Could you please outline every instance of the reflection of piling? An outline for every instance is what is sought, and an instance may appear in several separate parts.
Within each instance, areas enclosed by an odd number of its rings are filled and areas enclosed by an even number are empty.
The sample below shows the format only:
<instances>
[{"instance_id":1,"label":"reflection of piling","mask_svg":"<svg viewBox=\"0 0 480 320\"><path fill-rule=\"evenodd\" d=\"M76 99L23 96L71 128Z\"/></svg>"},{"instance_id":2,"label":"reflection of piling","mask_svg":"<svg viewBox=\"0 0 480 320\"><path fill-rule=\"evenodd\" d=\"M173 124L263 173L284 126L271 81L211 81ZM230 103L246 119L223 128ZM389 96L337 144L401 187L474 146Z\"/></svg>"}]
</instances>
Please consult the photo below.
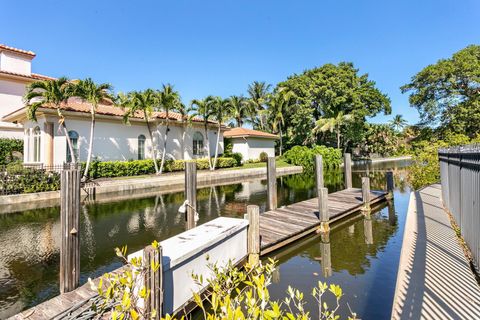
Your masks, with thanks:
<instances>
[{"instance_id":1,"label":"reflection of piling","mask_svg":"<svg viewBox=\"0 0 480 320\"><path fill-rule=\"evenodd\" d=\"M394 226L396 223L396 218L394 202L392 201L388 201L388 217L390 225Z\"/></svg>"},{"instance_id":2,"label":"reflection of piling","mask_svg":"<svg viewBox=\"0 0 480 320\"><path fill-rule=\"evenodd\" d=\"M276 173L276 168L275 157L268 157L267 164L267 192L268 202L267 204L268 210L275 210L277 207L277 196Z\"/></svg>"},{"instance_id":3,"label":"reflection of piling","mask_svg":"<svg viewBox=\"0 0 480 320\"><path fill-rule=\"evenodd\" d=\"M363 204L362 211L365 213L370 211L370 181L369 177L362 177L362 198Z\"/></svg>"},{"instance_id":4,"label":"reflection of piling","mask_svg":"<svg viewBox=\"0 0 480 320\"><path fill-rule=\"evenodd\" d=\"M355 224L353 224L349 226L348 229L348 233L351 235L353 235L355 231Z\"/></svg>"},{"instance_id":5,"label":"reflection of piling","mask_svg":"<svg viewBox=\"0 0 480 320\"><path fill-rule=\"evenodd\" d=\"M280 277L280 267L278 266L276 266L272 273L272 279L273 283L279 283L281 278Z\"/></svg>"},{"instance_id":6,"label":"reflection of piling","mask_svg":"<svg viewBox=\"0 0 480 320\"><path fill-rule=\"evenodd\" d=\"M373 244L373 235L372 220L370 214L366 214L364 218L364 230L365 244L369 245L372 244Z\"/></svg>"},{"instance_id":7,"label":"reflection of piling","mask_svg":"<svg viewBox=\"0 0 480 320\"><path fill-rule=\"evenodd\" d=\"M392 199L393 198L394 182L394 176L392 171L387 171L386 174L386 178L387 190L388 194L387 197L388 199Z\"/></svg>"},{"instance_id":8,"label":"reflection of piling","mask_svg":"<svg viewBox=\"0 0 480 320\"><path fill-rule=\"evenodd\" d=\"M325 278L330 277L332 274L331 259L331 249L329 236L329 232L325 233L322 233L321 238L320 248L321 254L321 261L322 273Z\"/></svg>"}]
</instances>

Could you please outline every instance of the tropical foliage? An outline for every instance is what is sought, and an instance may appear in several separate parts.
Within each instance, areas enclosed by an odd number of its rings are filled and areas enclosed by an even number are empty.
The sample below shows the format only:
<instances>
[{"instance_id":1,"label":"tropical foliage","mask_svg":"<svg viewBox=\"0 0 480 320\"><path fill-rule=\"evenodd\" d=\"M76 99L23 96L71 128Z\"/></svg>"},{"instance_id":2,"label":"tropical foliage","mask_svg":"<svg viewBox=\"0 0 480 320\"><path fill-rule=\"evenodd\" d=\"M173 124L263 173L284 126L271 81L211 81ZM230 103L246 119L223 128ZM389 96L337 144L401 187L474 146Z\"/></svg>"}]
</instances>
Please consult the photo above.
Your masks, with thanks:
<instances>
[{"instance_id":1,"label":"tropical foliage","mask_svg":"<svg viewBox=\"0 0 480 320\"><path fill-rule=\"evenodd\" d=\"M22 154L24 145L23 140L17 139L4 138L0 138L0 165L5 165L16 160L15 153L17 153Z\"/></svg>"},{"instance_id":2,"label":"tropical foliage","mask_svg":"<svg viewBox=\"0 0 480 320\"><path fill-rule=\"evenodd\" d=\"M315 146L311 148L304 146L295 146L283 154L286 162L290 164L295 165L303 166L304 170L308 172L314 170L314 158L316 154L322 155L324 167L337 167L341 165L342 159L342 155L340 150L331 147L319 146Z\"/></svg>"}]
</instances>

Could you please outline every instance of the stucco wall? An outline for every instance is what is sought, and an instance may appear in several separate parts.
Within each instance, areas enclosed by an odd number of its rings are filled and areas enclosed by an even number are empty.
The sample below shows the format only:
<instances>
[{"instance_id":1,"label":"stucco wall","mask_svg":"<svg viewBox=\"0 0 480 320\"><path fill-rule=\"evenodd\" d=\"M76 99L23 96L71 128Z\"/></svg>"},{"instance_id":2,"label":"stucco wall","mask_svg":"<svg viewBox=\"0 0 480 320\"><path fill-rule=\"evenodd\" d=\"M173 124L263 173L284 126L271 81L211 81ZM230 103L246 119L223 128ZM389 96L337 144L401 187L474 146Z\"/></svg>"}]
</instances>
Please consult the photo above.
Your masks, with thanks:
<instances>
[{"instance_id":1,"label":"stucco wall","mask_svg":"<svg viewBox=\"0 0 480 320\"><path fill-rule=\"evenodd\" d=\"M12 72L27 75L31 75L31 62L32 58L20 54L16 54L12 52L0 52L0 70Z\"/></svg>"},{"instance_id":2,"label":"stucco wall","mask_svg":"<svg viewBox=\"0 0 480 320\"><path fill-rule=\"evenodd\" d=\"M249 152L249 158L252 159L259 159L261 151L262 152L266 152L269 157L274 157L275 155L275 140L271 139L248 138L247 137Z\"/></svg>"},{"instance_id":3,"label":"stucco wall","mask_svg":"<svg viewBox=\"0 0 480 320\"><path fill-rule=\"evenodd\" d=\"M22 100L25 92L26 83L12 80L0 79L0 119L4 116L24 106ZM15 138L23 138L23 130L21 125L16 125L12 123L0 121L0 137Z\"/></svg>"},{"instance_id":4,"label":"stucco wall","mask_svg":"<svg viewBox=\"0 0 480 320\"><path fill-rule=\"evenodd\" d=\"M138 136L142 134L145 136L145 158L152 158L152 145L149 133L146 126L143 122L132 121L130 125L124 125L120 119L103 119L97 118L95 129L95 133L93 153L93 158L101 161L120 160L138 160ZM192 148L192 138L195 131L200 131L204 136L204 129L199 125L190 126L186 128L184 140L185 144L185 154L183 155L182 140L184 128L178 124L172 123L168 134L166 159L192 159L193 155ZM62 164L66 159L67 144L64 134L59 128L57 117L51 116L39 116L36 123L29 121L25 122L25 130L31 130L38 125L42 131L41 148L41 162L45 162L45 139L44 124L47 121L54 124L54 164ZM90 127L90 121L87 119L67 117L66 122L69 131L75 131L79 134L78 147L80 161L86 161L88 154L88 147ZM151 125L154 137L154 143L157 147L157 157L160 158L163 148L165 129L164 125L155 126ZM212 156L215 150L216 138L216 130L209 130L209 134ZM25 135L25 145L24 162L31 162L28 139ZM223 153L223 134L220 135L220 140L219 154Z\"/></svg>"}]
</instances>

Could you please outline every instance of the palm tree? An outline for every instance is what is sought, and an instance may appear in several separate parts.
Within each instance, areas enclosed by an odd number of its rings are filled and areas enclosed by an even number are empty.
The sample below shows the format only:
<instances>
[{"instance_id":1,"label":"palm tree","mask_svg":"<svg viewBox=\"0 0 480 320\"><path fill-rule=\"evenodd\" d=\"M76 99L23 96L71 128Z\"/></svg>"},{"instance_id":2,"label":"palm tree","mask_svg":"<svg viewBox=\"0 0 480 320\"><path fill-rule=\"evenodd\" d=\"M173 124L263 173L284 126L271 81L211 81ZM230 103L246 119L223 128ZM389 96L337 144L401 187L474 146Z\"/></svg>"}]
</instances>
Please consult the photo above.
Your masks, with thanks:
<instances>
[{"instance_id":1,"label":"palm tree","mask_svg":"<svg viewBox=\"0 0 480 320\"><path fill-rule=\"evenodd\" d=\"M155 91L151 89L148 89L144 91L136 91L132 92L127 95L119 94L117 98L116 104L126 110L123 117L124 123L129 124L129 118L137 113L141 113L146 124L149 134L151 140L152 148L152 157L155 167L155 171L158 175L159 170L157 160L156 151L156 147L154 141L153 134L151 129L149 120L152 116L155 111L158 107L159 103L158 97Z\"/></svg>"},{"instance_id":2,"label":"palm tree","mask_svg":"<svg viewBox=\"0 0 480 320\"><path fill-rule=\"evenodd\" d=\"M292 91L285 91L281 88L276 94L272 95L268 102L268 110L270 114L271 123L272 131L280 134L280 140L279 155L282 156L283 144L283 131L282 129L285 123L285 119L284 116L288 109L291 101L294 95Z\"/></svg>"},{"instance_id":3,"label":"palm tree","mask_svg":"<svg viewBox=\"0 0 480 320\"><path fill-rule=\"evenodd\" d=\"M217 123L217 136L214 159L213 164L211 170L215 170L218 157L218 152L220 141L222 123L230 118L231 112L230 114L229 99L223 99L217 96L213 98L212 103L212 114L213 118Z\"/></svg>"},{"instance_id":4,"label":"palm tree","mask_svg":"<svg viewBox=\"0 0 480 320\"><path fill-rule=\"evenodd\" d=\"M337 115L329 118L322 118L317 121L313 130L314 133L321 132L325 132L327 131L331 132L335 131L337 139L337 149L340 149L341 127L345 125L353 120L353 116L350 114L345 115L341 110Z\"/></svg>"},{"instance_id":5,"label":"palm tree","mask_svg":"<svg viewBox=\"0 0 480 320\"><path fill-rule=\"evenodd\" d=\"M231 116L235 121L237 127L242 127L244 119L256 113L252 111L252 104L249 104L245 97L241 96L237 96L233 95L228 98L228 105L230 110Z\"/></svg>"},{"instance_id":6,"label":"palm tree","mask_svg":"<svg viewBox=\"0 0 480 320\"><path fill-rule=\"evenodd\" d=\"M185 138L187 130L187 128L191 123L193 117L194 116L190 115L190 111L192 111L192 109L184 104L180 101L178 107L177 106L177 111L181 116L182 130L183 128L182 135L182 159L184 159L185 153Z\"/></svg>"},{"instance_id":7,"label":"palm tree","mask_svg":"<svg viewBox=\"0 0 480 320\"><path fill-rule=\"evenodd\" d=\"M166 125L164 139L163 144L162 157L159 172L160 175L163 170L167 148L168 133L170 130L169 126L170 122L169 115L170 111L174 111L179 106L180 102L180 97L178 92L174 90L170 84L162 85L162 89L157 92L158 96L159 104L159 108L165 112L166 121Z\"/></svg>"},{"instance_id":8,"label":"palm tree","mask_svg":"<svg viewBox=\"0 0 480 320\"><path fill-rule=\"evenodd\" d=\"M213 106L214 96L209 96L203 99L195 99L191 101L191 107L194 112L194 116L200 116L203 120L205 134L206 144L205 148L206 148L209 165L209 169L212 170L212 165L210 147L208 135L208 126L210 118L213 113Z\"/></svg>"},{"instance_id":9,"label":"palm tree","mask_svg":"<svg viewBox=\"0 0 480 320\"><path fill-rule=\"evenodd\" d=\"M400 132L408 123L403 117L402 115L398 114L396 115L395 115L393 119L389 122L392 127L397 131Z\"/></svg>"},{"instance_id":10,"label":"palm tree","mask_svg":"<svg viewBox=\"0 0 480 320\"><path fill-rule=\"evenodd\" d=\"M97 107L100 102L109 102L113 100L111 84L105 83L100 84L96 84L91 78L88 78L84 80L79 80L74 82L73 89L74 95L87 102L90 104L91 121L89 142L87 159L84 173L82 179L86 179L90 165L92 156L95 125L95 119Z\"/></svg>"},{"instance_id":11,"label":"palm tree","mask_svg":"<svg viewBox=\"0 0 480 320\"><path fill-rule=\"evenodd\" d=\"M27 91L24 97L24 100L27 106L27 116L29 120L36 121L36 112L38 108L48 104L54 105L56 109L59 119L58 121L60 126L63 130L71 156L72 163L76 163L76 157L66 124L66 122L61 109L61 105L68 102L68 100L72 95L72 91L71 84L65 76L57 79L38 81L33 82L28 86Z\"/></svg>"},{"instance_id":12,"label":"palm tree","mask_svg":"<svg viewBox=\"0 0 480 320\"><path fill-rule=\"evenodd\" d=\"M267 101L271 85L264 82L255 81L249 85L247 90L249 95L249 99L250 103L255 111L258 115L260 129L265 130L265 105ZM257 114L253 113L252 118L252 123L256 123L256 115Z\"/></svg>"}]
</instances>

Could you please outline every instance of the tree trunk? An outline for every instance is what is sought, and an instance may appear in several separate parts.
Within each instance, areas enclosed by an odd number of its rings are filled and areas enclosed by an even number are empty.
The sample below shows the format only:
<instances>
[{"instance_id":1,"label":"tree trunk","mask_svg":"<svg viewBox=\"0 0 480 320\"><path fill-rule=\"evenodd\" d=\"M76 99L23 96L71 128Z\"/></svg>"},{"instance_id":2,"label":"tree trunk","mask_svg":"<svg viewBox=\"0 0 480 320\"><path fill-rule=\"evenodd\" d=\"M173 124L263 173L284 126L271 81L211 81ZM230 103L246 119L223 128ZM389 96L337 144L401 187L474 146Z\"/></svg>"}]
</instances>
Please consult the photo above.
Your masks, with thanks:
<instances>
[{"instance_id":1,"label":"tree trunk","mask_svg":"<svg viewBox=\"0 0 480 320\"><path fill-rule=\"evenodd\" d=\"M182 137L182 159L185 159L185 154L186 150L185 143L186 127L186 126L185 122L182 127L183 128Z\"/></svg>"},{"instance_id":2,"label":"tree trunk","mask_svg":"<svg viewBox=\"0 0 480 320\"><path fill-rule=\"evenodd\" d=\"M66 137L67 145L70 151L72 162L73 163L75 164L77 159L76 158L74 152L73 146L70 138L68 132L68 130L65 123L65 119L61 113L61 112L58 105L57 108L57 113L59 117L61 120L61 127L63 128L64 134Z\"/></svg>"},{"instance_id":3,"label":"tree trunk","mask_svg":"<svg viewBox=\"0 0 480 320\"><path fill-rule=\"evenodd\" d=\"M337 131L337 149L340 149L340 128L338 128Z\"/></svg>"},{"instance_id":4,"label":"tree trunk","mask_svg":"<svg viewBox=\"0 0 480 320\"><path fill-rule=\"evenodd\" d=\"M169 124L168 115L168 111L166 114L167 119L166 122L166 126L164 139L164 143L162 155L161 163L159 171L159 174L161 174L163 170L165 159L167 143L168 134L169 130Z\"/></svg>"},{"instance_id":5,"label":"tree trunk","mask_svg":"<svg viewBox=\"0 0 480 320\"><path fill-rule=\"evenodd\" d=\"M215 170L216 165L217 163L218 155L218 151L220 139L221 128L221 124L219 124L217 131L217 136L215 152L214 160L213 164L213 168L210 170Z\"/></svg>"},{"instance_id":6,"label":"tree trunk","mask_svg":"<svg viewBox=\"0 0 480 320\"><path fill-rule=\"evenodd\" d=\"M155 171L158 175L159 170L158 167L158 163L157 163L155 147L154 143L153 134L149 124L148 118L146 113L144 111L144 116L147 128L150 136L152 148L152 156L155 168Z\"/></svg>"},{"instance_id":7,"label":"tree trunk","mask_svg":"<svg viewBox=\"0 0 480 320\"><path fill-rule=\"evenodd\" d=\"M82 179L86 180L90 165L92 156L93 148L94 131L95 127L95 110L93 109L91 111L91 118L90 137L88 151L87 159L84 173Z\"/></svg>"},{"instance_id":8,"label":"tree trunk","mask_svg":"<svg viewBox=\"0 0 480 320\"><path fill-rule=\"evenodd\" d=\"M210 153L210 147L208 135L208 126L206 121L205 124L205 135L206 147L205 145L207 152L207 156L209 165L209 169L212 170L212 165Z\"/></svg>"},{"instance_id":9,"label":"tree trunk","mask_svg":"<svg viewBox=\"0 0 480 320\"><path fill-rule=\"evenodd\" d=\"M281 124L279 124L280 141L279 155L282 156L283 142L283 135L282 131Z\"/></svg>"}]
</instances>

